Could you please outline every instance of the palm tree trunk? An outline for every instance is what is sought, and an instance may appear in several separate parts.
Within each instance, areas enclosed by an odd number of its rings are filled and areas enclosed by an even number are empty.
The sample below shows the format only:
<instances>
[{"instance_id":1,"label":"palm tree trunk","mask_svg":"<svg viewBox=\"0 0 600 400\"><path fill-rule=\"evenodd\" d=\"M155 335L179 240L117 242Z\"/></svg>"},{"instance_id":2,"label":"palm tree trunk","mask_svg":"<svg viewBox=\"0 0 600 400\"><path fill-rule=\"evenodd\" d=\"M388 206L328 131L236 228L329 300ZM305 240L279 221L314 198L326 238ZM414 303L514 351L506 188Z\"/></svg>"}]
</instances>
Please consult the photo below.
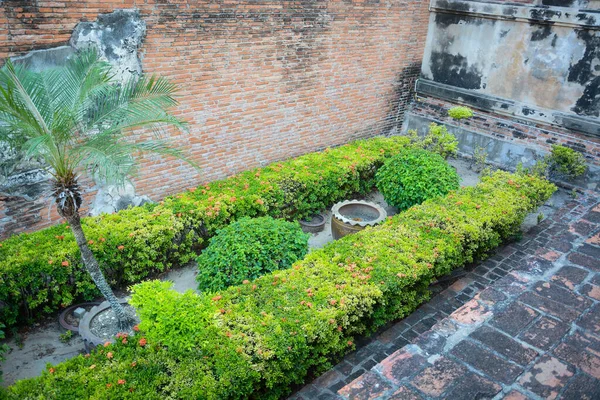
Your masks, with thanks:
<instances>
[{"instance_id":1,"label":"palm tree trunk","mask_svg":"<svg viewBox=\"0 0 600 400\"><path fill-rule=\"evenodd\" d=\"M128 331L131 327L131 321L122 305L114 294L103 274L95 257L88 246L86 238L81 225L80 218L78 212L73 215L64 217L68 222L75 237L78 246L80 250L84 266L92 278L99 290L109 303L119 322L121 331Z\"/></svg>"}]
</instances>

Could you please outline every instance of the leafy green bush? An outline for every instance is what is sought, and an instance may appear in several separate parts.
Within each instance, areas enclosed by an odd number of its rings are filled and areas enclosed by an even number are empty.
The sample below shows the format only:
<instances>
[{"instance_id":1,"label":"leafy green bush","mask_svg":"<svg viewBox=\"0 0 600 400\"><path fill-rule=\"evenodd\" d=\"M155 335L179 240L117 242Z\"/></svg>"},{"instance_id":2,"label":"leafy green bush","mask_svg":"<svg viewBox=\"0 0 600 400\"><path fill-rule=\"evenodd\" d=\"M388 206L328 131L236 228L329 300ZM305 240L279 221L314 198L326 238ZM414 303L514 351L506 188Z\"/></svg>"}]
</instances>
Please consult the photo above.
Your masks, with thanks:
<instances>
[{"instance_id":1,"label":"leafy green bush","mask_svg":"<svg viewBox=\"0 0 600 400\"><path fill-rule=\"evenodd\" d=\"M541 176L552 179L563 179L572 180L586 173L587 167L584 156L580 153L570 148L559 145L553 145L551 153L536 161L533 166L525 168L521 163L517 167L517 172Z\"/></svg>"},{"instance_id":2,"label":"leafy green bush","mask_svg":"<svg viewBox=\"0 0 600 400\"><path fill-rule=\"evenodd\" d=\"M409 130L408 135L411 143L411 147L420 148L439 154L445 159L456 154L458 147L458 141L454 135L448 132L446 127L443 125L438 125L435 123L431 123L427 134L423 137L419 137L416 130Z\"/></svg>"},{"instance_id":3,"label":"leafy green bush","mask_svg":"<svg viewBox=\"0 0 600 400\"><path fill-rule=\"evenodd\" d=\"M213 182L167 198L160 204L124 210L118 213L82 219L83 228L90 242L90 246L109 282L113 284L130 284L177 265L183 265L197 256L197 251L217 230L242 217L270 216L297 219L313 214L334 203L357 193L366 193L373 188L375 171L385 160L410 144L406 137L393 137L357 141L347 145L245 172L225 180ZM74 237L64 223L38 232L16 235L0 243L0 300L4 305L0 310L0 318L7 326L28 322L32 319L70 305L76 299L92 299L100 294L84 269Z\"/></svg>"},{"instance_id":4,"label":"leafy green bush","mask_svg":"<svg viewBox=\"0 0 600 400\"><path fill-rule=\"evenodd\" d=\"M5 344L0 344L0 366L1 368L1 364L5 359L4 352L5 354L8 350L8 346ZM0 323L0 340L1 340L5 338L5 334L3 330L6 326L1 322ZM2 371L0 368L0 383L2 380Z\"/></svg>"},{"instance_id":5,"label":"leafy green bush","mask_svg":"<svg viewBox=\"0 0 600 400\"><path fill-rule=\"evenodd\" d=\"M378 171L376 175L376 183L377 187L384 197L387 203L400 209L405 210L430 198L446 195L449 191L458 189L460 179L455 169L450 166L440 155L419 149L407 149L387 161Z\"/></svg>"},{"instance_id":6,"label":"leafy green bush","mask_svg":"<svg viewBox=\"0 0 600 400\"><path fill-rule=\"evenodd\" d=\"M355 337L373 331L389 321L407 315L428 297L428 286L432 280L487 253L517 233L525 216L545 201L556 188L541 178L497 172L475 187L462 189L443 197L429 200L389 219L385 223L331 243L324 248L313 252L290 269L268 274L252 282L207 295L198 295L189 291L183 294L170 290L168 282L150 281L135 286L132 301L141 316L140 332L144 337L143 347L138 339L97 350L88 358L80 356L62 363L36 378L18 382L9 388L9 398L137 398L152 399L175 398L230 399L254 398L277 399L289 393L291 385L301 383L309 373L318 373L328 369L336 358L354 348Z\"/></svg>"},{"instance_id":7,"label":"leafy green bush","mask_svg":"<svg viewBox=\"0 0 600 400\"><path fill-rule=\"evenodd\" d=\"M243 217L220 230L210 240L210 244L197 259L198 263L198 271L197 280L201 291L212 291L221 290L233 285L239 285L246 280L255 279L267 273L290 268L294 262L304 257L308 251L308 240L310 235L304 233L297 222L290 222L283 220L277 220L267 216L258 218Z\"/></svg>"},{"instance_id":8,"label":"leafy green bush","mask_svg":"<svg viewBox=\"0 0 600 400\"><path fill-rule=\"evenodd\" d=\"M469 107L461 106L457 106L450 108L448 111L448 115L453 118L453 119L458 120L469 118L473 116L473 112Z\"/></svg>"},{"instance_id":9,"label":"leafy green bush","mask_svg":"<svg viewBox=\"0 0 600 400\"><path fill-rule=\"evenodd\" d=\"M585 158L582 154L568 147L557 145L552 146L551 154L547 157L547 161L549 170L549 176L553 177L557 176L560 177L564 177L568 179L574 179L584 174L587 169Z\"/></svg>"}]
</instances>

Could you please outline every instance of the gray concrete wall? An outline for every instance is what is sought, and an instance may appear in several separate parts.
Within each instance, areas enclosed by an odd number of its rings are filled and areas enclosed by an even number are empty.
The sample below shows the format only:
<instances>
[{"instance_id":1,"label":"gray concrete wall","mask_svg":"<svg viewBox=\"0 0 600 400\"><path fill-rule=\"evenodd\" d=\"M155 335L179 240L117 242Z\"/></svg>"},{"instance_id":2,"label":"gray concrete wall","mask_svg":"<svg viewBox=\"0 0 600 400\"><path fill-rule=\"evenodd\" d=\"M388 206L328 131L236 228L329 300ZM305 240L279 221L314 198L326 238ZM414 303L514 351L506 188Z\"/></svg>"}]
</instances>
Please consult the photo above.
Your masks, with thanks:
<instances>
[{"instance_id":1,"label":"gray concrete wall","mask_svg":"<svg viewBox=\"0 0 600 400\"><path fill-rule=\"evenodd\" d=\"M485 1L432 0L428 37L422 65L422 73L416 89L422 94L469 105L476 108L535 122L563 127L591 136L600 137L600 1L578 0L569 1L553 0L538 0L530 4L496 3Z\"/></svg>"}]
</instances>

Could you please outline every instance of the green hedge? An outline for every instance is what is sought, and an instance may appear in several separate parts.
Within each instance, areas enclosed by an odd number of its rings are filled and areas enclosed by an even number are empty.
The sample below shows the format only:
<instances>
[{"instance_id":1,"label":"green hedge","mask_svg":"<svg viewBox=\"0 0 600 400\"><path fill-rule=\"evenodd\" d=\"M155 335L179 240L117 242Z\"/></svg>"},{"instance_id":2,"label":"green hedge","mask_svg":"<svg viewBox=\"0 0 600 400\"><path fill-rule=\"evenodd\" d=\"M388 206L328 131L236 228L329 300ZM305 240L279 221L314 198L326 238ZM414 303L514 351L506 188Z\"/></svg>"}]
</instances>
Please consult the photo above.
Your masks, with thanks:
<instances>
[{"instance_id":1,"label":"green hedge","mask_svg":"<svg viewBox=\"0 0 600 400\"><path fill-rule=\"evenodd\" d=\"M87 237L93 242L90 246L110 282L114 285L136 283L152 274L186 263L196 257L198 248L219 229L236 219L245 216L253 217L265 215L298 219L318 211L357 192L368 192L373 186L374 173L386 158L408 145L409 139L401 137L364 140L246 172L221 181L217 181L165 199L161 204L125 210L115 214L86 218L82 221ZM0 320L10 327L18 323L23 323L71 304L76 299L90 299L97 297L99 293L81 264L79 252L72 234L66 225L62 224L36 233L16 235L0 243Z\"/></svg>"},{"instance_id":2,"label":"green hedge","mask_svg":"<svg viewBox=\"0 0 600 400\"><path fill-rule=\"evenodd\" d=\"M310 254L291 269L266 275L248 284L231 287L218 294L198 295L190 291L184 294L170 290L168 282L151 281L135 286L132 302L139 309L144 347L137 339L93 352L89 358L79 356L58 365L37 378L20 382L9 388L10 397L23 399L122 398L276 399L288 394L292 385L301 383L309 373L318 373L328 369L336 358L352 349L355 337L372 331L388 321L407 315L428 297L428 286L434 277L446 274L453 269L484 255L517 233L524 217L547 199L556 188L543 179L498 172L475 187L461 189L444 197L430 200L390 219L380 226L346 237ZM108 350L114 353L112 358L105 357Z\"/></svg>"}]
</instances>

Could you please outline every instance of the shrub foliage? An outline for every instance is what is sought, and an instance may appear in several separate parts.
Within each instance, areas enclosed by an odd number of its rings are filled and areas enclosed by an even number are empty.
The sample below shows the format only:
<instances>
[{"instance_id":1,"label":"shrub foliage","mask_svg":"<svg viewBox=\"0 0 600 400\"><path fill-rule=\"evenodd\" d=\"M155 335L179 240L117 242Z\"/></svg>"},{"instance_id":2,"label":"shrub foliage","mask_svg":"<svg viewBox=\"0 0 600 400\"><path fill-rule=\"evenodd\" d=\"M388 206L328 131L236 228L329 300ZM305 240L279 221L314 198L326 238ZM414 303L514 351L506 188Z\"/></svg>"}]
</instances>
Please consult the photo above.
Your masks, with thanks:
<instances>
[{"instance_id":1,"label":"shrub foliage","mask_svg":"<svg viewBox=\"0 0 600 400\"><path fill-rule=\"evenodd\" d=\"M90 246L109 282L114 285L135 283L153 274L188 262L196 257L198 249L219 229L244 216L254 217L267 215L295 219L306 217L356 193L366 193L373 188L375 172L385 159L409 145L410 139L403 137L364 140L248 171L224 180L213 182L167 198L160 204L124 210L119 213L81 219ZM0 320L10 327L18 322L23 323L71 304L76 299L92 299L100 294L84 269L74 237L67 225L62 224L44 230L14 236L0 243Z\"/></svg>"},{"instance_id":2,"label":"shrub foliage","mask_svg":"<svg viewBox=\"0 0 600 400\"><path fill-rule=\"evenodd\" d=\"M57 365L37 378L21 381L8 389L10 398L138 398L151 399L174 398L229 399L253 398L277 399L289 393L290 385L301 383L309 372L323 372L340 355L351 350L356 336L372 331L388 321L407 315L428 297L427 288L432 279L485 255L501 243L516 234L526 214L534 210L549 197L555 188L545 180L535 177L496 172L477 186L460 190L425 202L393 217L381 225L344 238L310 254L290 269L265 275L250 283L231 287L219 293L200 295L189 292L182 294L169 290L169 282L149 281L135 286L132 302L138 309L141 319L140 334L144 336L143 347L138 339L96 350L89 358L80 356ZM106 357L107 351L113 352L113 358Z\"/></svg>"},{"instance_id":3,"label":"shrub foliage","mask_svg":"<svg viewBox=\"0 0 600 400\"><path fill-rule=\"evenodd\" d=\"M376 175L376 185L388 204L395 206L401 210L405 210L430 198L445 195L452 190L458 189L460 179L456 171L438 154L419 149L407 149L387 161L378 171Z\"/></svg>"},{"instance_id":4,"label":"shrub foliage","mask_svg":"<svg viewBox=\"0 0 600 400\"><path fill-rule=\"evenodd\" d=\"M215 236L210 239L210 244L197 259L198 263L198 271L197 280L200 291L212 291L221 290L233 285L238 285L247 280L255 279L267 273L290 268L294 262L304 257L308 251L308 240L310 235L303 232L298 222L291 222L266 216L257 218L244 217L219 230Z\"/></svg>"}]
</instances>

